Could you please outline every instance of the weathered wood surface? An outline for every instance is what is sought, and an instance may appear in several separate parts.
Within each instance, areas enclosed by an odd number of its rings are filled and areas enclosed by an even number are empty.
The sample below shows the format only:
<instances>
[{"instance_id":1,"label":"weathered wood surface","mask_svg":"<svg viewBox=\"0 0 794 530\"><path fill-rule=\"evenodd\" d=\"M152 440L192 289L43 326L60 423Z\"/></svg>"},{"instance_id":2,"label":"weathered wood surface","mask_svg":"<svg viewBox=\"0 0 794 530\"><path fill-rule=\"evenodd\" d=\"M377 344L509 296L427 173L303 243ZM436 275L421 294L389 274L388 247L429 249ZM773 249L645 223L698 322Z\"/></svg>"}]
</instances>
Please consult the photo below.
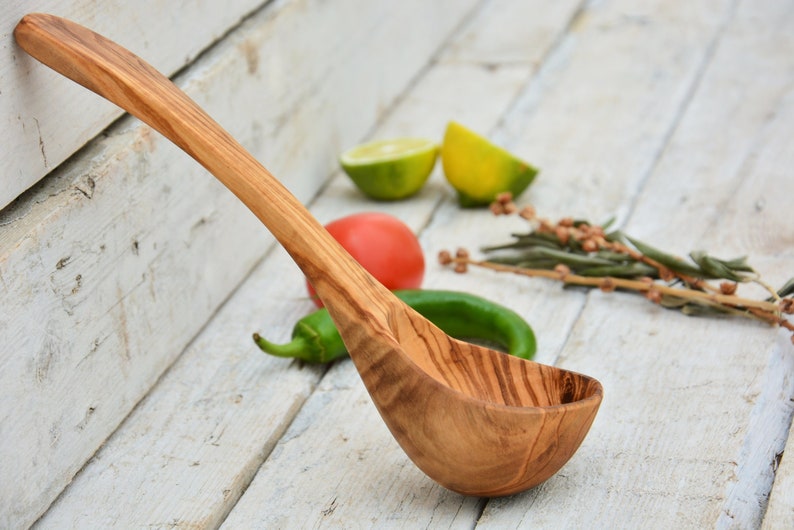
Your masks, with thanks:
<instances>
[{"instance_id":1,"label":"weathered wood surface","mask_svg":"<svg viewBox=\"0 0 794 530\"><path fill-rule=\"evenodd\" d=\"M778 453L772 465L772 470L775 474L775 480L762 526L763 530L774 530L778 528L794 528L794 460L791 456L794 452L794 423L789 430L786 448L783 452Z\"/></svg>"},{"instance_id":2,"label":"weathered wood surface","mask_svg":"<svg viewBox=\"0 0 794 530\"><path fill-rule=\"evenodd\" d=\"M17 42L30 56L120 106L180 147L229 189L267 228L305 274L333 320L376 408L403 450L424 473L444 487L467 496L505 496L531 489L556 473L577 450L593 422L603 397L602 384L587 376L454 339L414 311L379 282L342 248L300 201L228 133L169 79L124 47L68 19L41 13L25 15L13 33ZM498 424L498 430L482 429L488 423Z\"/></svg>"},{"instance_id":3,"label":"weathered wood surface","mask_svg":"<svg viewBox=\"0 0 794 530\"><path fill-rule=\"evenodd\" d=\"M138 121L124 120L52 175L36 191L3 211L0 223L0 323L2 407L0 413L2 482L0 486L0 526L24 526L39 516L178 355L263 255L272 239L247 210L187 156ZM268 5L205 54L177 82L275 172L289 176L283 182L304 201L312 196L336 165L335 158L342 145L355 143L366 134L383 108L389 107L473 4L406 2L396 8L383 4L333 3L304 0ZM414 38L399 49L394 47L395 36L414 18Z\"/></svg>"},{"instance_id":4,"label":"weathered wood surface","mask_svg":"<svg viewBox=\"0 0 794 530\"><path fill-rule=\"evenodd\" d=\"M377 209L401 217L419 234L430 263L425 287L461 289L500 300L526 317L539 334L538 359L594 375L605 384L605 400L590 434L569 464L548 482L524 494L492 500L461 497L435 485L408 461L379 419L348 360L325 369L262 356L249 340L255 330L275 340L287 340L293 322L312 307L303 294L300 275L280 248L270 252L39 522L40 528L165 527L284 528L288 527L669 528L789 528L792 522L790 436L794 391L794 351L787 334L750 321L696 319L660 309L633 295L563 290L556 284L475 270L460 276L433 264L439 249L501 242L522 225L519 220L459 209L438 172L424 191L410 202L383 204L366 201L337 173L311 207L322 222L355 211ZM789 210L794 183L789 174L794 158L789 139L794 131L794 1L629 2L617 0L587 3L496 0L482 3L372 132L372 136L439 135L451 117L492 135L543 168L523 200L547 216L577 215L600 221L612 215L630 233L678 254L701 248L724 257L748 253L752 264L775 286L794 274Z\"/></svg>"},{"instance_id":5,"label":"weathered wood surface","mask_svg":"<svg viewBox=\"0 0 794 530\"><path fill-rule=\"evenodd\" d=\"M15 45L11 36L14 27L23 15L30 12L47 12L75 20L92 27L97 31L116 34L119 41L145 54L162 71L171 74L193 61L200 53L256 9L264 4L266 0L231 0L222 4L206 0L180 1L147 0L142 2L108 1L101 2L50 0L36 0L23 2L3 1L0 13L0 113L4 120L0 132L0 168L0 209L5 206L104 129L122 113L107 102L97 103L96 98L51 72L41 69Z\"/></svg>"}]
</instances>

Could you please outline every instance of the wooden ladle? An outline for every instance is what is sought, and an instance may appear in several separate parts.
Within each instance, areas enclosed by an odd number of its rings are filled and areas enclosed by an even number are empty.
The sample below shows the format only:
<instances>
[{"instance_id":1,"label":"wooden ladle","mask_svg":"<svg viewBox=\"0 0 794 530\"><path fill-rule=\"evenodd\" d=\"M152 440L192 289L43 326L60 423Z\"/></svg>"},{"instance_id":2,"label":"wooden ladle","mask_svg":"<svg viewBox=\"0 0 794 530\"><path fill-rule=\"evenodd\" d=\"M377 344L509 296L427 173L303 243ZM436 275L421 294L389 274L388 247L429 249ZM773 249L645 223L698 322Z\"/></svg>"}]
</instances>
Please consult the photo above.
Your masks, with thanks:
<instances>
[{"instance_id":1,"label":"wooden ladle","mask_svg":"<svg viewBox=\"0 0 794 530\"><path fill-rule=\"evenodd\" d=\"M443 486L463 494L483 496L507 495L533 487L553 475L574 454L591 426L602 398L601 383L587 376L525 360L452 339L390 293L341 248L304 206L238 143L168 79L127 49L73 22L47 14L29 14L20 21L13 34L21 47L39 61L109 100L156 129L197 160L244 202L275 236L313 284L338 327L356 367L381 416L400 445L420 469Z\"/></svg>"}]
</instances>

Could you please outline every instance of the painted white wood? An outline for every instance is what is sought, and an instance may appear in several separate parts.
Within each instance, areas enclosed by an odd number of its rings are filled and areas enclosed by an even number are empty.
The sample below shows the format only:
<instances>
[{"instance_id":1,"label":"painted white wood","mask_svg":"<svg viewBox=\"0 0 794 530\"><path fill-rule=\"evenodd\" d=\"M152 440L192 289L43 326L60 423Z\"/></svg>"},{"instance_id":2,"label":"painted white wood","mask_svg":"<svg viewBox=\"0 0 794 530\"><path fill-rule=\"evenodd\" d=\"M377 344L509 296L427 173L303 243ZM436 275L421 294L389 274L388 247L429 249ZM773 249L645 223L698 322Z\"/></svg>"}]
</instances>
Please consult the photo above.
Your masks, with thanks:
<instances>
[{"instance_id":1,"label":"painted white wood","mask_svg":"<svg viewBox=\"0 0 794 530\"><path fill-rule=\"evenodd\" d=\"M539 360L591 374L605 383L605 402L582 448L558 475L526 494L486 501L461 497L439 488L412 466L380 422L349 361L336 362L329 371L262 356L249 341L252 330L286 341L292 322L311 307L302 290L300 275L279 248L269 253L156 386L88 464L40 522L42 528L177 526L238 528L283 527L674 528L759 528L771 488L772 494L764 522L767 528L787 528L791 520L791 468L784 455L776 474L774 464L791 433L794 360L788 334L751 321L689 318L654 306L633 294L565 291L557 284L476 270L460 276L433 264L438 249L499 242L524 225L518 219L458 208L438 169L425 190L412 201L388 204L367 202L338 171L311 208L323 222L353 211L376 209L401 217L418 233L429 260L425 287L461 289L501 301L523 315L539 333ZM745 253L774 285L794 274L789 216L794 152L789 144L794 120L792 1L748 2L591 2L580 13L575 2L543 9L533 2L484 2L370 136L439 135L450 117L493 135L543 169L523 200L549 216L576 214L598 221L614 213L629 233L679 254L701 247L725 258ZM525 38L497 30L515 19L558 29L524 55ZM329 147L324 156L356 141L352 132Z\"/></svg>"},{"instance_id":2,"label":"painted white wood","mask_svg":"<svg viewBox=\"0 0 794 530\"><path fill-rule=\"evenodd\" d=\"M716 0L679 4L659 0L640 3L618 0L607 2L592 2L576 19L554 55L545 62L536 81L530 85L507 118L498 134L512 150L539 165L546 178L538 178L526 198L548 217L581 216L600 221L616 215L619 222L626 216L630 203L664 145L663 140L674 126L696 78L708 58L709 46L729 9L730 1Z\"/></svg>"},{"instance_id":3,"label":"painted white wood","mask_svg":"<svg viewBox=\"0 0 794 530\"><path fill-rule=\"evenodd\" d=\"M13 29L23 15L30 12L48 12L69 18L89 26L101 33L111 35L122 44L136 50L150 62L169 75L183 67L253 11L265 4L265 0L231 0L222 3L205 0L186 0L174 1L148 0L129 2L115 0L102 2L53 0L39 0L20 2L3 0L0 4L0 115L4 118L0 127L0 209L51 171L121 114L114 106L103 101L98 103L93 96L57 74L38 67L35 62L17 47L13 39Z\"/></svg>"},{"instance_id":4,"label":"painted white wood","mask_svg":"<svg viewBox=\"0 0 794 530\"><path fill-rule=\"evenodd\" d=\"M515 498L490 501L479 523L481 528L636 528L758 528L774 475L773 462L785 443L792 414L794 359L789 335L754 322L690 318L652 307L642 299L620 294L595 293L591 295L561 354L560 364L597 376L605 386L605 400L591 432L576 457L559 474L535 490ZM702 247L723 256L749 254L756 267L774 285L791 276L792 252L789 207L784 203L794 190L788 171L793 155L787 137L791 135L792 113L791 2L760 4L744 2L731 15L682 119L631 208L626 231L679 254ZM767 29L762 36L755 30L761 26ZM606 198L606 192L589 200Z\"/></svg>"},{"instance_id":5,"label":"painted white wood","mask_svg":"<svg viewBox=\"0 0 794 530\"><path fill-rule=\"evenodd\" d=\"M546 53L555 42L566 34L567 27L575 18L571 13L576 13L583 2L570 0L555 2L546 2L542 0L525 0L521 7L521 12L517 13L514 0L490 0L484 6L482 12L478 17L470 19L457 39L448 46L444 53L444 62L460 62L476 64L486 68L502 68L527 63L536 66L543 62Z\"/></svg>"},{"instance_id":6,"label":"painted white wood","mask_svg":"<svg viewBox=\"0 0 794 530\"><path fill-rule=\"evenodd\" d=\"M297 287L303 277L285 252L278 248L263 262L190 346L106 444L88 464L34 528L161 528L169 526L204 528L217 527L245 489L264 458L269 453L323 373L326 367L306 366L262 354L251 340L252 331L263 331L276 340L287 339L293 322L314 306Z\"/></svg>"},{"instance_id":7,"label":"painted white wood","mask_svg":"<svg viewBox=\"0 0 794 530\"><path fill-rule=\"evenodd\" d=\"M775 480L762 526L763 530L774 530L780 528L791 528L794 524L794 460L791 456L794 451L794 423L788 432L788 440L784 452L778 455L772 465L775 472Z\"/></svg>"},{"instance_id":8,"label":"painted white wood","mask_svg":"<svg viewBox=\"0 0 794 530\"><path fill-rule=\"evenodd\" d=\"M26 526L41 513L144 395L264 253L271 240L263 227L192 160L135 120L126 119L27 196L2 212L0 219L0 345L0 386L3 390L0 412L0 502L1 526ZM385 3L361 5L352 1L326 2L304 0L275 3L249 20L191 66L177 82L271 168L301 198L308 201L335 167L340 146L360 139L429 59L471 4L404 2L398 7ZM395 36L413 22L412 38L395 48Z\"/></svg>"},{"instance_id":9,"label":"painted white wood","mask_svg":"<svg viewBox=\"0 0 794 530\"><path fill-rule=\"evenodd\" d=\"M442 488L430 480L410 462L389 433L372 404L352 364L348 361L334 366L297 416L258 473L256 479L221 528L306 528L310 527L353 528L389 527L424 528L432 520L435 527L469 528L481 509L482 500L462 497Z\"/></svg>"},{"instance_id":10,"label":"painted white wood","mask_svg":"<svg viewBox=\"0 0 794 530\"><path fill-rule=\"evenodd\" d=\"M794 155L786 139L794 122L794 62L791 52L794 40L788 29L794 18L792 2L769 3L759 10L756 4L743 2L721 40L712 63L682 125L647 189L647 200L636 207L638 235L645 238L654 237L679 252L685 252L679 245L707 249L723 255L747 255L771 285L779 286L792 276L792 241L786 197L794 191L787 167L794 162ZM792 366L791 344L785 335L776 340L760 325L763 341L757 344L749 335L727 350L714 353L714 367L724 364L745 366L741 394L725 387L724 396L710 392L708 397L724 401L726 410L745 411L746 416L737 421L742 428L726 424L711 429L716 433L731 433L721 452L731 459L731 479L722 487L718 526L757 527L774 474L775 455L783 450L793 410L794 384L791 380ZM687 205L698 222L686 224L677 216L669 216L662 221L649 222L651 201L659 212L672 204ZM769 29L762 36L753 31L760 23ZM663 187L671 191L665 194L658 193Z\"/></svg>"}]
</instances>

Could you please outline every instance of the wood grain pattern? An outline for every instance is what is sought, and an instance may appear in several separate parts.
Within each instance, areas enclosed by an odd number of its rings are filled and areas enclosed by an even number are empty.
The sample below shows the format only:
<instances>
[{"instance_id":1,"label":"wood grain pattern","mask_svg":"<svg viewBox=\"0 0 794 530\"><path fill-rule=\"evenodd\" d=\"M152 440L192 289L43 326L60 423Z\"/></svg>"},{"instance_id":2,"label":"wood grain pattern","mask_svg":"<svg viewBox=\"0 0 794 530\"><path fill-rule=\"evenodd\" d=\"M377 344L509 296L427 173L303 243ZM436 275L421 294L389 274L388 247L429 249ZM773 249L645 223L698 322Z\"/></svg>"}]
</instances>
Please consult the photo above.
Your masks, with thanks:
<instances>
[{"instance_id":1,"label":"wood grain pattern","mask_svg":"<svg viewBox=\"0 0 794 530\"><path fill-rule=\"evenodd\" d=\"M603 394L599 382L581 375L519 359L451 339L397 299L361 268L328 234L295 197L229 135L165 77L130 52L83 27L49 15L27 15L14 30L17 42L30 54L57 71L110 100L158 130L204 166L246 204L282 244L310 280L333 317L374 402L395 438L423 471L443 485L461 493L475 495L505 495L525 490L547 479L563 465L578 448L594 419ZM498 442L502 449L497 454L490 449ZM460 370L463 364L474 365L476 369Z\"/></svg>"}]
</instances>

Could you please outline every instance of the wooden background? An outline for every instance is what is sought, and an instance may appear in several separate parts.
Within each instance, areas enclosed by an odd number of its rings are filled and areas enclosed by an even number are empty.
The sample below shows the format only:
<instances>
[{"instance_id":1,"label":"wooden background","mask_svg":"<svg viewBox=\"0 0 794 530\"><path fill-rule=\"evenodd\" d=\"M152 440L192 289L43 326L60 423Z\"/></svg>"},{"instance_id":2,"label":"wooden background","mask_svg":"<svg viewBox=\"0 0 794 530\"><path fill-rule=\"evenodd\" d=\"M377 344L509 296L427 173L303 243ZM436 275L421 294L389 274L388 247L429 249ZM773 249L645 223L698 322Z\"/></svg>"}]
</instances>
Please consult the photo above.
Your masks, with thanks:
<instances>
[{"instance_id":1,"label":"wooden background","mask_svg":"<svg viewBox=\"0 0 794 530\"><path fill-rule=\"evenodd\" d=\"M605 400L589 436L573 459L551 480L524 494L494 500L461 497L436 486L412 465L386 431L349 360L320 368L264 356L251 344L251 332L286 341L294 322L311 309L298 270L249 213L187 157L136 120L121 118L99 98L55 78L16 49L9 34L22 8L4 10L0 91L4 136L2 188L7 202L47 174L0 216L0 527L36 527L413 528L789 528L794 526L794 462L785 451L794 407L794 349L787 334L750 321L697 319L666 311L628 294L563 290L556 284L480 271L459 276L434 264L439 249L503 242L521 221L458 208L439 170L416 199L390 204L368 202L335 167L338 151L364 139L406 135L440 137L451 118L495 139L541 168L541 174L522 200L550 218L572 215L600 221L612 216L629 233L679 255L700 248L726 258L744 254L773 286L794 275L794 232L790 227L794 158L794 4L791 0L670 2L501 0L381 2L294 0L257 5L240 1L223 12L199 2L150 2L138 9L108 3L96 12L78 2L29 2L24 11L53 11L90 25L134 50L168 73L236 136L325 221L356 211L379 210L396 215L416 230L428 258L427 288L454 288L496 299L524 315L539 335L538 360L587 373L605 384ZM144 19L162 3L161 15Z\"/></svg>"}]
</instances>

